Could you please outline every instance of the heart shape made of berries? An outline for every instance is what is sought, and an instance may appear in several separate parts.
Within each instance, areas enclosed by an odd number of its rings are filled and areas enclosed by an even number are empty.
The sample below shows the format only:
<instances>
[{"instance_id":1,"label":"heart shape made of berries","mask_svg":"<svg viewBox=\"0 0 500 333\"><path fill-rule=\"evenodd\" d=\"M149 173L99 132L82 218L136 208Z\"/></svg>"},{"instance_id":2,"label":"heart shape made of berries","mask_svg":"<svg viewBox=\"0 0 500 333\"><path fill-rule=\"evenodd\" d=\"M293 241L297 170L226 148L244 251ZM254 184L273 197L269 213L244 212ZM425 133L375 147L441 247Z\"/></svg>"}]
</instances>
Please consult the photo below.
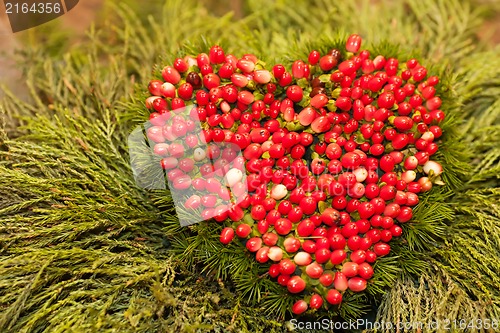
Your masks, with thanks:
<instances>
[{"instance_id":1,"label":"heart shape made of berries","mask_svg":"<svg viewBox=\"0 0 500 333\"><path fill-rule=\"evenodd\" d=\"M427 70L415 58L404 62L378 55L373 58L367 50L360 50L361 37L353 34L347 40L345 50L333 49L325 55L313 50L306 61L296 60L289 71L279 63L270 70L254 55L246 54L239 58L227 54L218 46L213 46L209 52L177 59L162 70L163 80L150 80L146 106L151 112L147 134L154 146L154 154L161 156L161 165L182 210L197 221L213 220L224 225L219 241L228 245L237 236L259 263L269 265L269 276L295 294L301 293L304 297L293 305L292 312L299 315L309 308L317 309L340 305L345 290L356 292L365 290L374 273L372 266L378 257L389 255L391 238L402 236L402 225L412 219L412 209L419 201L418 194L430 190L443 171L440 164L430 159L438 149L437 139L443 134L439 124L444 118L440 97L435 96L439 77L427 75Z\"/></svg>"}]
</instances>

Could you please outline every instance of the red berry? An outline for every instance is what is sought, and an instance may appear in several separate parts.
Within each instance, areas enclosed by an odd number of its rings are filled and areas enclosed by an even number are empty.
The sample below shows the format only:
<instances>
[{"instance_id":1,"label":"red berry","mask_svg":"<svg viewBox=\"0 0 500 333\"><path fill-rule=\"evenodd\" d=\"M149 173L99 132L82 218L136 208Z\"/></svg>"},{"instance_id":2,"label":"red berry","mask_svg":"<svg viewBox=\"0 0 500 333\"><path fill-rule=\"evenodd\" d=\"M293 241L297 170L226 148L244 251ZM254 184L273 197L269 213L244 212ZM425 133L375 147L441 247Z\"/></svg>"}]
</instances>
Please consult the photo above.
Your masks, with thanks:
<instances>
[{"instance_id":1,"label":"red berry","mask_svg":"<svg viewBox=\"0 0 500 333\"><path fill-rule=\"evenodd\" d=\"M342 165L344 168L349 169L354 169L361 165L361 158L359 154L353 152L349 152L345 154L344 154L341 159Z\"/></svg>"},{"instance_id":2,"label":"red berry","mask_svg":"<svg viewBox=\"0 0 500 333\"><path fill-rule=\"evenodd\" d=\"M292 222L288 219L282 218L277 220L274 225L274 228L278 234L282 235L286 235L289 234L292 229Z\"/></svg>"},{"instance_id":3,"label":"red berry","mask_svg":"<svg viewBox=\"0 0 500 333\"><path fill-rule=\"evenodd\" d=\"M335 101L335 104L340 110L345 111L349 111L352 107L352 102L350 98L348 97L340 97Z\"/></svg>"},{"instance_id":4,"label":"red berry","mask_svg":"<svg viewBox=\"0 0 500 333\"><path fill-rule=\"evenodd\" d=\"M346 50L349 52L356 53L359 51L361 44L362 40L360 36L356 34L353 34L349 36L346 43Z\"/></svg>"},{"instance_id":5,"label":"red berry","mask_svg":"<svg viewBox=\"0 0 500 333\"><path fill-rule=\"evenodd\" d=\"M173 187L177 190L185 190L191 187L191 177L188 175L182 175L178 177L176 177L173 181ZM203 203L203 197L202 199L202 205ZM207 207L206 205L203 206Z\"/></svg>"},{"instance_id":6,"label":"red berry","mask_svg":"<svg viewBox=\"0 0 500 333\"><path fill-rule=\"evenodd\" d=\"M257 251L256 256L256 261L258 261L260 263L264 263L268 261L271 257L270 255L269 257L270 248L266 246L264 247L262 247ZM272 259L275 261L277 261L280 259L276 260ZM279 247L278 249L281 251L281 250ZM274 256L274 254L271 255ZM276 248L275 246L274 248Z\"/></svg>"},{"instance_id":7,"label":"red berry","mask_svg":"<svg viewBox=\"0 0 500 333\"><path fill-rule=\"evenodd\" d=\"M329 226L332 226L338 222L340 217L339 211L333 208L327 208L322 212L321 217L321 219L323 223Z\"/></svg>"},{"instance_id":8,"label":"red berry","mask_svg":"<svg viewBox=\"0 0 500 333\"><path fill-rule=\"evenodd\" d=\"M306 219L302 221L297 225L297 234L301 237L306 237L310 236L313 232L315 227L314 223L309 219Z\"/></svg>"},{"instance_id":9,"label":"red berry","mask_svg":"<svg viewBox=\"0 0 500 333\"><path fill-rule=\"evenodd\" d=\"M374 245L373 250L377 256L384 256L390 253L390 247L388 244L384 243L378 243Z\"/></svg>"},{"instance_id":10,"label":"red berry","mask_svg":"<svg viewBox=\"0 0 500 333\"><path fill-rule=\"evenodd\" d=\"M262 239L259 237L251 237L246 243L246 248L251 252L257 252L262 246Z\"/></svg>"},{"instance_id":11,"label":"red berry","mask_svg":"<svg viewBox=\"0 0 500 333\"><path fill-rule=\"evenodd\" d=\"M178 58L174 61L173 65L175 69L181 73L182 73L186 72L189 68L189 64L183 59L182 58Z\"/></svg>"},{"instance_id":12,"label":"red berry","mask_svg":"<svg viewBox=\"0 0 500 333\"><path fill-rule=\"evenodd\" d=\"M303 96L303 92L301 87L297 85L291 85L293 86L289 86L286 91L286 94L289 99L294 102L299 102L302 100Z\"/></svg>"},{"instance_id":13,"label":"red berry","mask_svg":"<svg viewBox=\"0 0 500 333\"><path fill-rule=\"evenodd\" d=\"M427 75L427 71L424 67L420 67L413 73L413 77L416 82L420 82L420 81L424 80Z\"/></svg>"},{"instance_id":14,"label":"red berry","mask_svg":"<svg viewBox=\"0 0 500 333\"><path fill-rule=\"evenodd\" d=\"M270 246L274 246L277 242L279 238L279 236L275 233L271 232L267 232L262 235L262 239L265 245Z\"/></svg>"},{"instance_id":15,"label":"red berry","mask_svg":"<svg viewBox=\"0 0 500 333\"><path fill-rule=\"evenodd\" d=\"M394 106L395 100L394 94L391 92L383 92L378 98L377 103L378 101L378 106L381 108L391 109Z\"/></svg>"},{"instance_id":16,"label":"red berry","mask_svg":"<svg viewBox=\"0 0 500 333\"><path fill-rule=\"evenodd\" d=\"M300 240L297 239L297 238L291 237L287 237L284 242L284 246L285 250L289 253L291 253L295 252L299 250L301 245Z\"/></svg>"},{"instance_id":17,"label":"red berry","mask_svg":"<svg viewBox=\"0 0 500 333\"><path fill-rule=\"evenodd\" d=\"M334 289L329 289L326 298L327 302L333 305L337 305L341 303L342 301L342 295L338 290Z\"/></svg>"},{"instance_id":18,"label":"red berry","mask_svg":"<svg viewBox=\"0 0 500 333\"><path fill-rule=\"evenodd\" d=\"M299 293L303 291L305 289L306 285L305 281L300 277L298 276L294 276L292 277L291 277L287 284L287 288L289 292L294 293Z\"/></svg>"},{"instance_id":19,"label":"red berry","mask_svg":"<svg viewBox=\"0 0 500 333\"><path fill-rule=\"evenodd\" d=\"M406 131L410 130L413 126L413 120L410 118L406 116L396 116L394 120L394 126L400 131L406 132Z\"/></svg>"},{"instance_id":20,"label":"red berry","mask_svg":"<svg viewBox=\"0 0 500 333\"><path fill-rule=\"evenodd\" d=\"M299 315L307 311L308 307L307 302L303 300L298 300L300 301L295 302L293 306L292 307L292 312L297 315Z\"/></svg>"},{"instance_id":21,"label":"red berry","mask_svg":"<svg viewBox=\"0 0 500 333\"><path fill-rule=\"evenodd\" d=\"M312 309L319 309L322 307L323 303L323 299L320 295L316 294L313 294L311 297L309 305Z\"/></svg>"},{"instance_id":22,"label":"red berry","mask_svg":"<svg viewBox=\"0 0 500 333\"><path fill-rule=\"evenodd\" d=\"M279 276L277 282L282 286L287 286L288 280L290 279L290 275L286 275L282 274L280 275Z\"/></svg>"},{"instance_id":23,"label":"red berry","mask_svg":"<svg viewBox=\"0 0 500 333\"><path fill-rule=\"evenodd\" d=\"M319 66L321 70L325 72L329 71L335 67L337 65L338 61L334 56L330 55L324 55L326 56L322 56L319 61Z\"/></svg>"},{"instance_id":24,"label":"red berry","mask_svg":"<svg viewBox=\"0 0 500 333\"><path fill-rule=\"evenodd\" d=\"M253 61L244 59L239 59L237 63L237 67L244 73L249 73L253 72L255 68L255 64Z\"/></svg>"},{"instance_id":25,"label":"red berry","mask_svg":"<svg viewBox=\"0 0 500 333\"><path fill-rule=\"evenodd\" d=\"M332 274L328 273L324 273L319 279L319 282L324 286L330 286L333 282L333 278Z\"/></svg>"},{"instance_id":26,"label":"red berry","mask_svg":"<svg viewBox=\"0 0 500 333\"><path fill-rule=\"evenodd\" d=\"M345 262L342 267L342 273L346 275L344 276L351 277L356 276L358 273L359 266L357 263L351 262Z\"/></svg>"},{"instance_id":27,"label":"red berry","mask_svg":"<svg viewBox=\"0 0 500 333\"><path fill-rule=\"evenodd\" d=\"M380 70L385 66L386 60L384 56L380 55L379 55L375 57L373 61L375 66L376 71L377 70Z\"/></svg>"},{"instance_id":28,"label":"red berry","mask_svg":"<svg viewBox=\"0 0 500 333\"><path fill-rule=\"evenodd\" d=\"M315 262L312 263L306 266L306 273L310 278L317 279L321 277L323 273L323 270L322 265L319 264Z\"/></svg>"},{"instance_id":29,"label":"red berry","mask_svg":"<svg viewBox=\"0 0 500 333\"><path fill-rule=\"evenodd\" d=\"M208 73L207 75L203 76L203 84L206 88L210 90L210 89L218 87L220 84L220 79L218 75L214 73Z\"/></svg>"},{"instance_id":30,"label":"red berry","mask_svg":"<svg viewBox=\"0 0 500 333\"><path fill-rule=\"evenodd\" d=\"M391 155L384 155L380 160L380 168L385 172L391 172L394 168L396 163L394 159Z\"/></svg>"},{"instance_id":31,"label":"red berry","mask_svg":"<svg viewBox=\"0 0 500 333\"><path fill-rule=\"evenodd\" d=\"M273 278L275 278L279 276L280 274L279 268L279 264L272 264L269 268L269 275Z\"/></svg>"},{"instance_id":32,"label":"red berry","mask_svg":"<svg viewBox=\"0 0 500 333\"><path fill-rule=\"evenodd\" d=\"M358 275L362 278L366 280L370 279L373 276L374 272L372 267L368 262L364 262L360 264L358 268Z\"/></svg>"},{"instance_id":33,"label":"red berry","mask_svg":"<svg viewBox=\"0 0 500 333\"><path fill-rule=\"evenodd\" d=\"M402 207L399 213L396 218L398 221L402 223L407 222L412 219L412 208L410 207Z\"/></svg>"},{"instance_id":34,"label":"red berry","mask_svg":"<svg viewBox=\"0 0 500 333\"><path fill-rule=\"evenodd\" d=\"M328 261L329 261L331 255L331 251L326 248L320 248L322 249L318 249L315 253L315 257L317 262L322 264L327 262Z\"/></svg>"},{"instance_id":35,"label":"red berry","mask_svg":"<svg viewBox=\"0 0 500 333\"><path fill-rule=\"evenodd\" d=\"M308 62L312 65L314 66L315 65L319 62L320 57L320 53L318 51L314 50L312 51L311 51L308 57Z\"/></svg>"},{"instance_id":36,"label":"red berry","mask_svg":"<svg viewBox=\"0 0 500 333\"><path fill-rule=\"evenodd\" d=\"M236 235L241 238L246 238L251 232L251 227L248 225L244 223L242 223L236 227Z\"/></svg>"},{"instance_id":37,"label":"red berry","mask_svg":"<svg viewBox=\"0 0 500 333\"><path fill-rule=\"evenodd\" d=\"M278 64L273 67L273 74L275 78L280 79L282 77L286 70L284 66Z\"/></svg>"},{"instance_id":38,"label":"red berry","mask_svg":"<svg viewBox=\"0 0 500 333\"><path fill-rule=\"evenodd\" d=\"M302 249L308 253L315 253L317 249L316 247L316 243L314 241L310 240L305 240L302 244Z\"/></svg>"},{"instance_id":39,"label":"red berry","mask_svg":"<svg viewBox=\"0 0 500 333\"><path fill-rule=\"evenodd\" d=\"M431 97L433 98L428 99L426 103L426 106L429 111L432 111L437 109L441 106L442 102L440 98L438 97Z\"/></svg>"},{"instance_id":40,"label":"red berry","mask_svg":"<svg viewBox=\"0 0 500 333\"><path fill-rule=\"evenodd\" d=\"M348 285L349 289L355 292L360 292L366 289L367 285L366 280L360 277L353 277L348 280Z\"/></svg>"},{"instance_id":41,"label":"red berry","mask_svg":"<svg viewBox=\"0 0 500 333\"><path fill-rule=\"evenodd\" d=\"M336 249L331 253L330 260L333 265L340 265L346 258L346 252L342 249ZM345 238L344 241L345 243Z\"/></svg>"},{"instance_id":42,"label":"red berry","mask_svg":"<svg viewBox=\"0 0 500 333\"><path fill-rule=\"evenodd\" d=\"M339 291L344 291L348 289L348 283L347 278L345 274L341 272L336 272L335 275L334 281L333 281L335 289Z\"/></svg>"},{"instance_id":43,"label":"red berry","mask_svg":"<svg viewBox=\"0 0 500 333\"><path fill-rule=\"evenodd\" d=\"M220 236L220 242L226 245L230 243L234 237L234 232L233 228L229 227L227 227L223 229Z\"/></svg>"},{"instance_id":44,"label":"red berry","mask_svg":"<svg viewBox=\"0 0 500 333\"><path fill-rule=\"evenodd\" d=\"M201 204L201 198L197 195L193 195L185 202L184 206L189 209L197 209Z\"/></svg>"},{"instance_id":45,"label":"red berry","mask_svg":"<svg viewBox=\"0 0 500 333\"><path fill-rule=\"evenodd\" d=\"M347 86L351 85L351 81L352 81L349 76L355 73L357 68L356 64L351 60L346 60L342 62L341 62L338 67L341 72L345 75L343 80L344 81L345 83L340 85L343 86ZM348 80L346 81L345 82L344 80Z\"/></svg>"},{"instance_id":46,"label":"red berry","mask_svg":"<svg viewBox=\"0 0 500 333\"><path fill-rule=\"evenodd\" d=\"M300 60L296 60L292 65L292 74L295 79L300 79L304 77L305 75L305 66L307 66L304 62Z\"/></svg>"},{"instance_id":47,"label":"red berry","mask_svg":"<svg viewBox=\"0 0 500 333\"><path fill-rule=\"evenodd\" d=\"M180 81L181 77L179 73L176 68L169 66L167 66L163 68L162 72L162 76L165 81L175 85L176 84Z\"/></svg>"},{"instance_id":48,"label":"red berry","mask_svg":"<svg viewBox=\"0 0 500 333\"><path fill-rule=\"evenodd\" d=\"M394 149L399 150L401 150L408 145L409 141L409 138L407 134L398 134L392 141L392 145Z\"/></svg>"},{"instance_id":49,"label":"red berry","mask_svg":"<svg viewBox=\"0 0 500 333\"><path fill-rule=\"evenodd\" d=\"M296 267L295 265L290 259L286 258L284 259L282 259L279 264L280 272L282 274L286 275L290 275L295 272Z\"/></svg>"}]
</instances>

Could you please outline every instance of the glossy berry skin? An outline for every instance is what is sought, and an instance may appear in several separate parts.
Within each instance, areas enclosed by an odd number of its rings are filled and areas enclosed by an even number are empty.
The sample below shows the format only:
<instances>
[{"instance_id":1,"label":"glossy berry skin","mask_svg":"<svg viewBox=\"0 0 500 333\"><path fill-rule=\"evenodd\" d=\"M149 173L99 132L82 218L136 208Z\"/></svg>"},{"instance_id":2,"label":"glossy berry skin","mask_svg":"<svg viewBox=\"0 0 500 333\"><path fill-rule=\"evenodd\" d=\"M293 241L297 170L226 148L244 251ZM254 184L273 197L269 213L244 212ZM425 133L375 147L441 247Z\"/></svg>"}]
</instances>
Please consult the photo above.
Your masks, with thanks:
<instances>
[{"instance_id":1,"label":"glossy berry skin","mask_svg":"<svg viewBox=\"0 0 500 333\"><path fill-rule=\"evenodd\" d=\"M351 277L356 276L358 272L359 266L357 263L351 262L345 262L342 268L342 273L346 275L347 277Z\"/></svg>"},{"instance_id":2,"label":"glossy berry skin","mask_svg":"<svg viewBox=\"0 0 500 333\"><path fill-rule=\"evenodd\" d=\"M253 237L248 240L246 244L246 248L251 252L257 252L262 246L262 239L258 237Z\"/></svg>"},{"instance_id":3,"label":"glossy berry skin","mask_svg":"<svg viewBox=\"0 0 500 333\"><path fill-rule=\"evenodd\" d=\"M365 251L361 250L355 250L357 251L353 251L350 256L350 260L355 263L360 264L364 262L366 257Z\"/></svg>"},{"instance_id":4,"label":"glossy berry skin","mask_svg":"<svg viewBox=\"0 0 500 333\"><path fill-rule=\"evenodd\" d=\"M306 267L306 273L310 278L317 279L322 276L323 270L322 266L320 264L313 262Z\"/></svg>"},{"instance_id":5,"label":"glossy berry skin","mask_svg":"<svg viewBox=\"0 0 500 333\"><path fill-rule=\"evenodd\" d=\"M308 57L308 61L310 65L314 66L315 65L319 62L320 56L321 56L319 52L315 50L311 51Z\"/></svg>"},{"instance_id":6,"label":"glossy berry skin","mask_svg":"<svg viewBox=\"0 0 500 333\"><path fill-rule=\"evenodd\" d=\"M220 236L220 241L221 243L226 245L230 243L234 237L234 232L233 228L227 227L223 229Z\"/></svg>"},{"instance_id":7,"label":"glossy berry skin","mask_svg":"<svg viewBox=\"0 0 500 333\"><path fill-rule=\"evenodd\" d=\"M360 292L366 289L367 285L366 280L360 277L354 277L348 280L348 285L349 289L355 292Z\"/></svg>"},{"instance_id":8,"label":"glossy berry skin","mask_svg":"<svg viewBox=\"0 0 500 333\"><path fill-rule=\"evenodd\" d=\"M288 282L290 278L290 275L279 274L277 281L279 285L286 287Z\"/></svg>"},{"instance_id":9,"label":"glossy berry skin","mask_svg":"<svg viewBox=\"0 0 500 333\"><path fill-rule=\"evenodd\" d=\"M305 312L308 308L307 302L304 301L304 300L300 300L296 302L295 302L293 306L292 307L292 311L295 315L299 315Z\"/></svg>"},{"instance_id":10,"label":"glossy berry skin","mask_svg":"<svg viewBox=\"0 0 500 333\"><path fill-rule=\"evenodd\" d=\"M373 250L377 256L384 256L390 253L390 247L388 244L382 243L378 243L374 245Z\"/></svg>"},{"instance_id":11,"label":"glossy berry skin","mask_svg":"<svg viewBox=\"0 0 500 333\"><path fill-rule=\"evenodd\" d=\"M354 34L348 37L343 52L334 49L322 54L313 49L307 59L295 59L289 71L282 65L268 67L253 54L245 54L238 58L215 44L205 53L176 59L172 66L164 66L160 80L149 81L149 95L145 101L152 127L146 131L167 178L175 189L186 194L184 206L202 218L222 225L219 241L231 247L242 243L258 263L269 265L268 275L291 293L304 293L302 299L293 304L292 313L299 315L311 308L315 311L342 303L342 294L363 292L369 285L378 258L390 255L392 239L403 236L404 224L412 220L413 208L419 203L419 194L432 190L434 183L445 169L437 161L443 133L440 123L446 118L438 79L414 58L405 62L361 49L361 36ZM179 110L192 105L186 119ZM203 130L196 134L196 121L201 122ZM235 235L239 238L230 245Z\"/></svg>"},{"instance_id":12,"label":"glossy berry skin","mask_svg":"<svg viewBox=\"0 0 500 333\"><path fill-rule=\"evenodd\" d=\"M316 294L314 294L313 296L312 294L309 305L311 309L319 309L322 307L323 303L323 299L320 295Z\"/></svg>"},{"instance_id":13,"label":"glossy berry skin","mask_svg":"<svg viewBox=\"0 0 500 333\"><path fill-rule=\"evenodd\" d=\"M303 96L303 92L301 87L297 85L293 85L293 86L288 87L286 91L286 94L289 99L294 102L299 102L302 100Z\"/></svg>"},{"instance_id":14,"label":"glossy berry skin","mask_svg":"<svg viewBox=\"0 0 500 333\"><path fill-rule=\"evenodd\" d=\"M266 263L269 259L268 252L269 254L269 248L267 247L262 247L257 251L255 256L255 260L260 263Z\"/></svg>"},{"instance_id":15,"label":"glossy berry skin","mask_svg":"<svg viewBox=\"0 0 500 333\"><path fill-rule=\"evenodd\" d=\"M166 66L162 71L162 76L165 81L170 83L173 84L177 84L180 80L181 78L179 72L175 68L170 66Z\"/></svg>"},{"instance_id":16,"label":"glossy berry skin","mask_svg":"<svg viewBox=\"0 0 500 333\"><path fill-rule=\"evenodd\" d=\"M305 67L307 66L303 61L299 60L296 60L292 65L292 76L297 79L300 79L304 77L305 75Z\"/></svg>"},{"instance_id":17,"label":"glossy berry skin","mask_svg":"<svg viewBox=\"0 0 500 333\"><path fill-rule=\"evenodd\" d=\"M338 60L334 57L331 55L324 55L326 56L322 56L319 60L319 66L321 70L325 72L329 71L334 68L337 64Z\"/></svg>"},{"instance_id":18,"label":"glossy berry skin","mask_svg":"<svg viewBox=\"0 0 500 333\"><path fill-rule=\"evenodd\" d=\"M333 282L333 276L329 273L324 273L319 279L320 284L326 287L330 286Z\"/></svg>"},{"instance_id":19,"label":"glossy berry skin","mask_svg":"<svg viewBox=\"0 0 500 333\"><path fill-rule=\"evenodd\" d=\"M300 277L298 276L295 276L291 277L287 284L287 288L290 293L299 293L303 291L305 289L306 285L305 281Z\"/></svg>"},{"instance_id":20,"label":"glossy berry skin","mask_svg":"<svg viewBox=\"0 0 500 333\"><path fill-rule=\"evenodd\" d=\"M366 280L367 280L373 277L374 271L371 265L367 262L364 262L359 265L358 274L360 277Z\"/></svg>"},{"instance_id":21,"label":"glossy berry skin","mask_svg":"<svg viewBox=\"0 0 500 333\"><path fill-rule=\"evenodd\" d=\"M342 301L342 295L338 290L334 289L329 289L327 293L326 298L327 302L332 305L337 305L341 303Z\"/></svg>"},{"instance_id":22,"label":"glossy berry skin","mask_svg":"<svg viewBox=\"0 0 500 333\"><path fill-rule=\"evenodd\" d=\"M321 264L325 263L329 261L331 255L331 251L330 250L326 248L321 248L323 249L318 249L315 253L316 261Z\"/></svg>"},{"instance_id":23,"label":"glossy berry skin","mask_svg":"<svg viewBox=\"0 0 500 333\"><path fill-rule=\"evenodd\" d=\"M278 235L272 232L267 232L262 235L262 237L263 243L268 246L273 246L277 243L278 239Z\"/></svg>"},{"instance_id":24,"label":"glossy berry skin","mask_svg":"<svg viewBox=\"0 0 500 333\"><path fill-rule=\"evenodd\" d=\"M270 267L268 272L271 277L274 278L278 277L280 274L279 269L279 265L277 264L272 264Z\"/></svg>"},{"instance_id":25,"label":"glossy berry skin","mask_svg":"<svg viewBox=\"0 0 500 333\"><path fill-rule=\"evenodd\" d=\"M282 274L288 275L292 274L295 270L296 267L294 263L289 259L282 259L279 264L280 272Z\"/></svg>"},{"instance_id":26,"label":"glossy berry skin","mask_svg":"<svg viewBox=\"0 0 500 333\"><path fill-rule=\"evenodd\" d=\"M359 50L360 49L362 40L360 36L356 34L353 34L349 36L346 43L346 49L348 52L357 53Z\"/></svg>"},{"instance_id":27,"label":"glossy berry skin","mask_svg":"<svg viewBox=\"0 0 500 333\"><path fill-rule=\"evenodd\" d=\"M251 227L248 225L243 223L237 226L235 231L237 236L241 238L246 238L251 232Z\"/></svg>"},{"instance_id":28,"label":"glossy berry skin","mask_svg":"<svg viewBox=\"0 0 500 333\"><path fill-rule=\"evenodd\" d=\"M279 218L275 223L274 227L276 231L279 235L286 235L291 231L292 227L292 223L289 219L285 218Z\"/></svg>"},{"instance_id":29,"label":"glossy berry skin","mask_svg":"<svg viewBox=\"0 0 500 333\"><path fill-rule=\"evenodd\" d=\"M381 94L378 99L378 105L380 108L384 108L389 109L393 107L395 102L395 98L393 94L389 92L385 92Z\"/></svg>"}]
</instances>

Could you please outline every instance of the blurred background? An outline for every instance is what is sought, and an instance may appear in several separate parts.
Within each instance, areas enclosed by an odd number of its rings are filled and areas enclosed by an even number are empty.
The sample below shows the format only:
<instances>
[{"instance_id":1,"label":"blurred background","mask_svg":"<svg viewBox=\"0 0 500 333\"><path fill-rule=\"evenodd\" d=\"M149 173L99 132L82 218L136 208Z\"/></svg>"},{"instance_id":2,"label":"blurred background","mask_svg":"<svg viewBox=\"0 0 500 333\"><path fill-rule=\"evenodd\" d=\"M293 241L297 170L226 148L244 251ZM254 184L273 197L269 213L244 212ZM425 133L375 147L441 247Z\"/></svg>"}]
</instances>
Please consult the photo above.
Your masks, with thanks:
<instances>
[{"instance_id":1,"label":"blurred background","mask_svg":"<svg viewBox=\"0 0 500 333\"><path fill-rule=\"evenodd\" d=\"M114 2L128 5L144 19L149 15L159 15L164 1L154 0L149 0L145 6L143 1L133 0L124 0L120 1L110 0L83 0L71 11L56 20L28 30L14 34L11 30L5 10L4 3L0 0L0 84L4 84L19 95L24 93L21 83L22 73L16 68L15 53L30 45L42 44L48 38L56 38L60 39L65 48L75 48L85 37L86 31L94 24L98 26L106 20L114 20L113 13L107 5ZM486 10L486 18L478 32L478 39L491 47L500 44L500 1L494 0L477 0L472 2L473 6L485 6ZM233 20L240 20L252 12L247 0L204 0L200 2L214 15L222 16L232 13ZM357 1L360 7L383 5L384 1L376 0ZM50 36L44 33L51 30ZM60 32L55 35L52 31ZM61 50L53 50L57 52ZM2 93L0 89L0 97Z\"/></svg>"},{"instance_id":2,"label":"blurred background","mask_svg":"<svg viewBox=\"0 0 500 333\"><path fill-rule=\"evenodd\" d=\"M68 332L71 325L83 332L178 332L208 324L237 332L248 325L249 332L271 332L270 327L282 327L273 316L291 300L275 292L261 304L275 312L265 312L254 296L270 286L243 265L228 265L234 254L206 255L221 245L216 235L216 247L205 241L203 229L199 237L178 229L177 220L169 216L167 196L146 194L135 187L126 150L129 127L146 120L140 92L158 67L187 52L196 53L214 41L237 55L251 51L269 63L280 61L286 64L321 44L326 47L337 34L360 33L375 53L386 54L387 49L404 57L411 52L448 78L442 89L454 95L448 106L461 124L448 139L449 175L458 189L452 197L441 195L424 215L430 222L410 230L420 245L417 260L399 260L406 273L420 272L430 262L436 266L419 274L420 281L397 279L384 297L379 313L382 319L418 318L460 320L480 311L483 316L500 317L500 237L499 203L500 145L500 82L500 0L316 0L217 0L82 0L71 12L46 24L13 35L2 0L0 5L0 332ZM226 286L210 271L228 267L241 267ZM443 234L448 236L442 248L428 240ZM360 314L355 301L350 313ZM3 151L2 139L8 143Z\"/></svg>"}]
</instances>

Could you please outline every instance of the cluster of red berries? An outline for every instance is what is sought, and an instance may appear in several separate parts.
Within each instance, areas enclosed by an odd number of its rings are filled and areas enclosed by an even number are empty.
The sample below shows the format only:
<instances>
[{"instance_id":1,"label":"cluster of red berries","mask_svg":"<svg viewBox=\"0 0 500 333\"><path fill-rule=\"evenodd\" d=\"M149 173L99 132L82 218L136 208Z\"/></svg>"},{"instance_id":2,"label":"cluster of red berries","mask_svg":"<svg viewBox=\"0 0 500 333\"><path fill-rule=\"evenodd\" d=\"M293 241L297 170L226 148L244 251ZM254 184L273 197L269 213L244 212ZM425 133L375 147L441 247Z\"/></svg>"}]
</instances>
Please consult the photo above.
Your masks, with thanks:
<instances>
[{"instance_id":1,"label":"cluster of red berries","mask_svg":"<svg viewBox=\"0 0 500 333\"><path fill-rule=\"evenodd\" d=\"M427 70L415 58L404 62L378 55L374 57L366 50L360 50L361 37L351 34L346 43L346 52L334 49L323 55L316 51L310 53L307 61L296 60L289 71L282 65L276 65L269 71L255 55L247 54L238 59L233 55L226 55L219 46L213 46L208 53L176 59L173 65L163 68L163 80L152 80L149 85L150 96L145 105L152 110L150 120L153 125L147 135L156 143L155 153L162 156L162 164L170 180L189 193L185 206L205 218L213 217L225 226L219 240L226 245L237 236L260 263L269 265L268 274L292 293L304 296L291 308L295 314L341 304L344 291L361 292L367 288L367 281L374 275L373 264L377 258L389 254L391 238L402 236L401 224L412 220L412 209L419 201L418 194L430 190L443 171L441 165L430 158L438 149L437 139L443 134L439 124L444 118L440 97L435 96L439 77L427 75ZM188 120L175 116L175 110L190 106ZM190 133L193 121L200 121L204 129L198 135ZM201 142L207 147L187 157L186 148L197 150ZM220 150L209 143L226 143L231 146ZM225 182L212 179L217 170ZM217 158L216 166L206 162Z\"/></svg>"}]
</instances>

